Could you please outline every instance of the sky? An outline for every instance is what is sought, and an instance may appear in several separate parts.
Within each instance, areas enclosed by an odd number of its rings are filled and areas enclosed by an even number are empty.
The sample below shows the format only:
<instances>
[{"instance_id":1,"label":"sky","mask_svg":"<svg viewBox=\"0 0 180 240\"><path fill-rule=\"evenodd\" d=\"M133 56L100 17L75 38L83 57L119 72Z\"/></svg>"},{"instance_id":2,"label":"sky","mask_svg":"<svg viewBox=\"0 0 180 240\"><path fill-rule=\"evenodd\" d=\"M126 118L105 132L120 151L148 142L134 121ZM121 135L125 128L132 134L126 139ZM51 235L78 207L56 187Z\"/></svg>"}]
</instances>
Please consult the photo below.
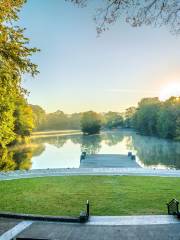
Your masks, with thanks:
<instances>
[{"instance_id":1,"label":"sky","mask_svg":"<svg viewBox=\"0 0 180 240\"><path fill-rule=\"evenodd\" d=\"M97 37L96 28L93 18L98 0L91 1L90 5L85 8L79 8L64 0L28 0L20 14L20 25L26 28L25 35L31 39L31 46L40 48L42 51L34 55L31 60L39 66L40 74L34 78L24 75L23 86L30 92L28 98L29 103L42 106L48 112L52 112L59 109L67 113L78 112L92 110L99 112L116 111L120 112L131 106L136 106L141 98L159 96L173 84L175 85L180 84L180 37L172 35L167 28L154 28L150 26L146 27L134 28L131 27L121 19L115 24L109 30Z\"/></svg>"}]
</instances>

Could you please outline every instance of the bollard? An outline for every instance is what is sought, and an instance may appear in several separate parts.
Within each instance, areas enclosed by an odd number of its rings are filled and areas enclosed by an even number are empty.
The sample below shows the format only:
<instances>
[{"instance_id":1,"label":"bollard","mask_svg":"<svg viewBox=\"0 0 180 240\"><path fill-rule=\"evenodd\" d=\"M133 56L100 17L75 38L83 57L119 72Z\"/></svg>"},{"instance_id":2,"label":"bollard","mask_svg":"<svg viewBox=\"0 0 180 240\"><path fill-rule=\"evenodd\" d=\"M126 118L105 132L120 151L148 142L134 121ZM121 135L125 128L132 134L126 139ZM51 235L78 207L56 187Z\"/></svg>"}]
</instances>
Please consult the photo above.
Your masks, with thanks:
<instances>
[{"instance_id":1,"label":"bollard","mask_svg":"<svg viewBox=\"0 0 180 240\"><path fill-rule=\"evenodd\" d=\"M87 210L87 216L89 219L89 203L88 199L86 204Z\"/></svg>"},{"instance_id":2,"label":"bollard","mask_svg":"<svg viewBox=\"0 0 180 240\"><path fill-rule=\"evenodd\" d=\"M82 152L81 157L80 155L80 160L85 159L86 155L86 152Z\"/></svg>"},{"instance_id":3,"label":"bollard","mask_svg":"<svg viewBox=\"0 0 180 240\"><path fill-rule=\"evenodd\" d=\"M86 152L84 152L86 151L82 152L83 156L86 157Z\"/></svg>"},{"instance_id":4,"label":"bollard","mask_svg":"<svg viewBox=\"0 0 180 240\"><path fill-rule=\"evenodd\" d=\"M131 157L132 156L132 152L128 152L128 157Z\"/></svg>"},{"instance_id":5,"label":"bollard","mask_svg":"<svg viewBox=\"0 0 180 240\"><path fill-rule=\"evenodd\" d=\"M90 209L89 205L89 201L87 199L86 208L86 212L82 211L80 214L80 215L79 219L81 223L83 223L87 221L88 221L89 217Z\"/></svg>"}]
</instances>

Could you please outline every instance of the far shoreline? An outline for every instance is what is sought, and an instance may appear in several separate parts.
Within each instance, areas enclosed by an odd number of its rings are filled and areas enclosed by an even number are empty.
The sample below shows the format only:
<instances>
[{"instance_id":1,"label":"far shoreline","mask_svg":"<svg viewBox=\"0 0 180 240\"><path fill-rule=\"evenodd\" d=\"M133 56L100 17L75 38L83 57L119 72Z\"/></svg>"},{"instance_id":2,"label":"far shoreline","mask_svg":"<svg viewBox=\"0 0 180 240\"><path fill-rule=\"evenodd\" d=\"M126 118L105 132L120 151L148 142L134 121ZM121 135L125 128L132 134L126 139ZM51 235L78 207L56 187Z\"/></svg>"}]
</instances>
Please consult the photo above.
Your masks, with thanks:
<instances>
[{"instance_id":1,"label":"far shoreline","mask_svg":"<svg viewBox=\"0 0 180 240\"><path fill-rule=\"evenodd\" d=\"M82 134L81 130L47 130L45 131L40 131L32 132L31 136L29 137L31 138L42 137L53 136L57 136L62 135L60 136L67 135L72 134L70 135Z\"/></svg>"}]
</instances>

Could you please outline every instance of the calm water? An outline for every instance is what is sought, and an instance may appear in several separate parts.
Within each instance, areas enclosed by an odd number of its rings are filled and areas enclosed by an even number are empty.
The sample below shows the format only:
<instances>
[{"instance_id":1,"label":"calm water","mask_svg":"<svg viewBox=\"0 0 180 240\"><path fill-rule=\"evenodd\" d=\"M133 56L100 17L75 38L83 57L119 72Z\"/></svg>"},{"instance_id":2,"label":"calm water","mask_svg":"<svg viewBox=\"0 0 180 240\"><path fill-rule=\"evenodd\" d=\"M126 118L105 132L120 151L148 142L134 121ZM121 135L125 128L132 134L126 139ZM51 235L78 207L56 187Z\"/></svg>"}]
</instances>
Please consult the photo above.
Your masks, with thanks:
<instances>
[{"instance_id":1,"label":"calm water","mask_svg":"<svg viewBox=\"0 0 180 240\"><path fill-rule=\"evenodd\" d=\"M132 151L137 157L138 164L145 168L157 168L161 169L168 168L180 169L180 142L175 142L151 137L141 136L132 131L124 130L114 131L101 133L101 135L87 136L79 135L65 135L42 137L33 139L31 144L20 148L12 149L5 153L0 161L0 170L30 169L63 168L78 168L80 165L80 155L83 150L90 154L93 153L102 153L127 154L128 151Z\"/></svg>"}]
</instances>

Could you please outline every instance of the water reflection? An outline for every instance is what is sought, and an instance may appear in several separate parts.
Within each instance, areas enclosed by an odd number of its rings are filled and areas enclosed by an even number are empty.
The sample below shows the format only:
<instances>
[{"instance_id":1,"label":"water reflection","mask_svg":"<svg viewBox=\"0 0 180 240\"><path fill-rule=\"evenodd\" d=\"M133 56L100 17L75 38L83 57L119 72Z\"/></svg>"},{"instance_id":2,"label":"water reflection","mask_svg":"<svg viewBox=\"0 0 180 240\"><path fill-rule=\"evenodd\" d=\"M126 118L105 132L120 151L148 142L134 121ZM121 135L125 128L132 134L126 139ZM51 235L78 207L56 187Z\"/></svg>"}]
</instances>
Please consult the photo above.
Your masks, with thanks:
<instances>
[{"instance_id":1,"label":"water reflection","mask_svg":"<svg viewBox=\"0 0 180 240\"><path fill-rule=\"evenodd\" d=\"M82 151L86 151L88 154L103 153L126 154L130 150L134 152L138 157L141 167L165 168L163 167L180 169L180 142L169 141L152 137L141 136L132 131L123 130L121 131L117 131L105 132L100 135L86 136L80 135L70 135L42 137L33 139L30 145L11 148L7 150L0 151L0 170L7 171L11 170L24 169L24 170L42 168L75 167L79 167L80 161L80 155Z\"/></svg>"},{"instance_id":2,"label":"water reflection","mask_svg":"<svg viewBox=\"0 0 180 240\"><path fill-rule=\"evenodd\" d=\"M17 147L6 149L1 150L0 153L0 170L3 171L23 170L27 170L31 169L32 165L32 157L39 155L45 150L45 146L42 144L30 144L32 145Z\"/></svg>"},{"instance_id":3,"label":"water reflection","mask_svg":"<svg viewBox=\"0 0 180 240\"><path fill-rule=\"evenodd\" d=\"M168 168L173 168L180 169L180 144L179 142L175 142L162 139L158 139L154 137L141 137L140 135L136 135L136 136L132 138L131 147L135 149L137 153L137 154L143 165L148 166L164 165Z\"/></svg>"},{"instance_id":4,"label":"water reflection","mask_svg":"<svg viewBox=\"0 0 180 240\"><path fill-rule=\"evenodd\" d=\"M102 136L100 135L93 135L91 136L82 136L81 141L81 152L86 152L88 154L96 154L100 151L101 147Z\"/></svg>"}]
</instances>

